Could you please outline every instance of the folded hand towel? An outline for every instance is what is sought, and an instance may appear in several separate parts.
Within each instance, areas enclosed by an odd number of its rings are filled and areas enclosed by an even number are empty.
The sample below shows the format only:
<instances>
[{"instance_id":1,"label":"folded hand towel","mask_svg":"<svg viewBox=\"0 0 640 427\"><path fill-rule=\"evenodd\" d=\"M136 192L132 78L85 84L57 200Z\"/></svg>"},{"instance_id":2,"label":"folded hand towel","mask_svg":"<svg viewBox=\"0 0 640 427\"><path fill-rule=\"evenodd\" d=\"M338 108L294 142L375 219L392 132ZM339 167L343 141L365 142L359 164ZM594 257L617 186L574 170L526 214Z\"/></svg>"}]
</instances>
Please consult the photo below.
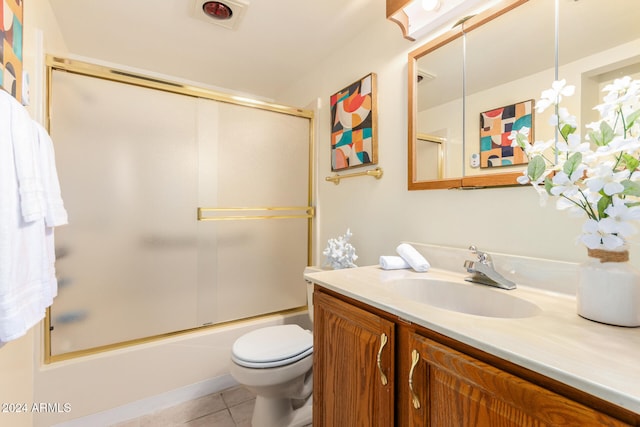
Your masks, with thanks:
<instances>
[{"instance_id":1,"label":"folded hand towel","mask_svg":"<svg viewBox=\"0 0 640 427\"><path fill-rule=\"evenodd\" d=\"M430 266L429 262L413 247L406 243L404 243L399 245L396 249L397 253L417 272L425 272L429 270Z\"/></svg>"},{"instance_id":2,"label":"folded hand towel","mask_svg":"<svg viewBox=\"0 0 640 427\"><path fill-rule=\"evenodd\" d=\"M405 269L412 268L402 257L398 256L380 256L379 264L384 270Z\"/></svg>"}]
</instances>

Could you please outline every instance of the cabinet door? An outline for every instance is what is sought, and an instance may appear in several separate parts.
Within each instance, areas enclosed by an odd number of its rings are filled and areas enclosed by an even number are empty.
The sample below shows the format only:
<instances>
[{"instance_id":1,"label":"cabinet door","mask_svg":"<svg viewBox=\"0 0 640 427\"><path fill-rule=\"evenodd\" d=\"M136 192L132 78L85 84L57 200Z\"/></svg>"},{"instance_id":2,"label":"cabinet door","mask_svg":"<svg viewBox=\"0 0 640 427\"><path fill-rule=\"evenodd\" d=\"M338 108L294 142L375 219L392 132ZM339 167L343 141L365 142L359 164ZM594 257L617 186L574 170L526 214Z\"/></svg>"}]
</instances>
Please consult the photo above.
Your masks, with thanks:
<instances>
[{"instance_id":1,"label":"cabinet door","mask_svg":"<svg viewBox=\"0 0 640 427\"><path fill-rule=\"evenodd\" d=\"M393 397L394 383L394 324L369 312L355 307L321 292L315 291L314 298L314 373L313 423L314 427L355 426L392 426L394 421L394 401Z\"/></svg>"},{"instance_id":2,"label":"cabinet door","mask_svg":"<svg viewBox=\"0 0 640 427\"><path fill-rule=\"evenodd\" d=\"M400 383L401 396L400 411L409 411L402 415L403 425L416 426L458 427L463 426L574 426L578 427L593 426L622 426L626 424L566 398L450 348L416 334L410 334L408 340L409 348L400 350L397 357L406 359L400 365L399 375L405 375L406 387Z\"/></svg>"}]
</instances>

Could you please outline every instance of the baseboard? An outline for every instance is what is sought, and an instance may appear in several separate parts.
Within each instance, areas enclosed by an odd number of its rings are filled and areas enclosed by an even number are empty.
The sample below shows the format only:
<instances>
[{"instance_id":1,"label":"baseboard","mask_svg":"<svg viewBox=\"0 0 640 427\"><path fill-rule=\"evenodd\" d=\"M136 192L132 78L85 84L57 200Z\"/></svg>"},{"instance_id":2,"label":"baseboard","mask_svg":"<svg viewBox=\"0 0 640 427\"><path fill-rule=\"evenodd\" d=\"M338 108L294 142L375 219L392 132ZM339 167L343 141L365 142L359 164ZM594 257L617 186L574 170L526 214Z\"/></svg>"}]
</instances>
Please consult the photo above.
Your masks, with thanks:
<instances>
[{"instance_id":1,"label":"baseboard","mask_svg":"<svg viewBox=\"0 0 640 427\"><path fill-rule=\"evenodd\" d=\"M216 393L238 385L237 381L235 381L229 373L221 376L190 385L137 401L91 415L71 420L52 426L53 427L85 427L89 425L93 427L105 427L164 409L210 394Z\"/></svg>"}]
</instances>

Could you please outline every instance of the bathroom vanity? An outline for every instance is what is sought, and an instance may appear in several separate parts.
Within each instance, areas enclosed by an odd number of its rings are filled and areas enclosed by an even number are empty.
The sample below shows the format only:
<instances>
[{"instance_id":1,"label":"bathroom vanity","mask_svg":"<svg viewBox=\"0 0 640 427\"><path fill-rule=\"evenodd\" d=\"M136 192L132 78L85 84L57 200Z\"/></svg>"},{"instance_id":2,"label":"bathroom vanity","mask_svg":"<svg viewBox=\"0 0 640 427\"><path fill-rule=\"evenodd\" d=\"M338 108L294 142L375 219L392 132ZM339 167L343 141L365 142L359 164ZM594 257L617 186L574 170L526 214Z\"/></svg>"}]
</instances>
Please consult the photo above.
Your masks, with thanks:
<instances>
[{"instance_id":1,"label":"bathroom vanity","mask_svg":"<svg viewBox=\"0 0 640 427\"><path fill-rule=\"evenodd\" d=\"M322 272L305 275L306 279L314 283L314 426L346 425L397 426L537 426L544 425L607 426L640 425L640 367L636 360L640 349L640 329L612 327L577 317L574 296L531 285L532 277L524 273L541 260L496 258L509 268L503 272L519 284L517 290L507 291L464 282L465 273L436 268L422 274L407 270L385 271L376 266ZM443 285L470 291L472 298L459 305L446 307L447 291ZM571 276L571 264L550 262L551 274ZM440 298L424 293L433 286ZM480 311L470 314L475 308L472 300L477 300Z\"/></svg>"}]
</instances>

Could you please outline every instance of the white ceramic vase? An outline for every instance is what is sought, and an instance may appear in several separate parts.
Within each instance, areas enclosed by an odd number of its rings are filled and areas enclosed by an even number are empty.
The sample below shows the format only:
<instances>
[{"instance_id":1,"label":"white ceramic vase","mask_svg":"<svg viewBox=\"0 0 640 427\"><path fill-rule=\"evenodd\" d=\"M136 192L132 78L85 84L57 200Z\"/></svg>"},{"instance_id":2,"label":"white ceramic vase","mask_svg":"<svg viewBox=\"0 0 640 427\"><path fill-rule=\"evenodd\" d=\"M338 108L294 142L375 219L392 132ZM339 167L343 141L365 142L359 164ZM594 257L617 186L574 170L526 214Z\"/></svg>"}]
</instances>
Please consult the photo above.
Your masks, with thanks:
<instances>
[{"instance_id":1,"label":"white ceramic vase","mask_svg":"<svg viewBox=\"0 0 640 427\"><path fill-rule=\"evenodd\" d=\"M617 326L634 327L640 326L640 272L629 264L627 250L615 252L600 250L589 250L589 260L580 265L580 271L577 295L577 310L579 315L590 320Z\"/></svg>"}]
</instances>

